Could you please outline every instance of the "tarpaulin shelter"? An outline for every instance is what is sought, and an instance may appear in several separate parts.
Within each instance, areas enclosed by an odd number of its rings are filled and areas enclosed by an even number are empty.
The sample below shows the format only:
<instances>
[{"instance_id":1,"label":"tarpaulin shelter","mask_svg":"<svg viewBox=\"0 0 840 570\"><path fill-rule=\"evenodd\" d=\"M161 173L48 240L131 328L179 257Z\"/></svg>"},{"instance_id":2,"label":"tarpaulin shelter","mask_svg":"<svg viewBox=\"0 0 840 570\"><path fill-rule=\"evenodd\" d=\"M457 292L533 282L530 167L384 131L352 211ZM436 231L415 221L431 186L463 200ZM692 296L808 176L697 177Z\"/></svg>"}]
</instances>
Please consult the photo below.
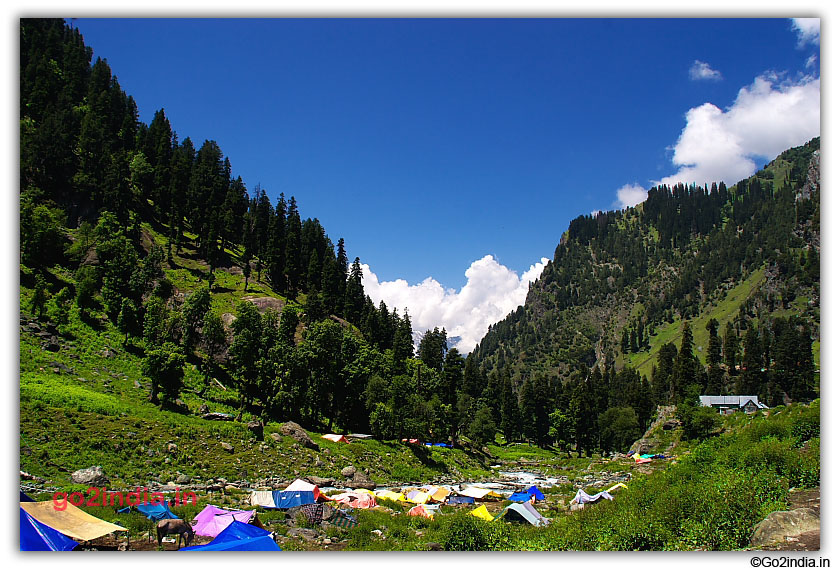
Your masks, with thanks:
<instances>
[{"instance_id":1,"label":"tarpaulin shelter","mask_svg":"<svg viewBox=\"0 0 840 570\"><path fill-rule=\"evenodd\" d=\"M249 524L234 520L212 541L206 545L194 546L180 549L186 551L281 551L271 536L271 532Z\"/></svg>"},{"instance_id":2,"label":"tarpaulin shelter","mask_svg":"<svg viewBox=\"0 0 840 570\"><path fill-rule=\"evenodd\" d=\"M500 494L490 489L483 488L472 486L468 486L457 493L464 496L471 497L478 500L501 499L502 497Z\"/></svg>"},{"instance_id":3,"label":"tarpaulin shelter","mask_svg":"<svg viewBox=\"0 0 840 570\"><path fill-rule=\"evenodd\" d=\"M20 510L20 551L69 551L74 549L79 544L56 530L38 521L30 515L21 507ZM35 502L31 500L27 502Z\"/></svg>"},{"instance_id":4,"label":"tarpaulin shelter","mask_svg":"<svg viewBox=\"0 0 840 570\"><path fill-rule=\"evenodd\" d=\"M613 500L613 496L605 491L600 492L594 495L589 495L582 489L578 489L577 493L570 503L571 504L581 504L596 503L603 499Z\"/></svg>"},{"instance_id":5,"label":"tarpaulin shelter","mask_svg":"<svg viewBox=\"0 0 840 570\"><path fill-rule=\"evenodd\" d=\"M530 502L533 496L523 491L521 492L516 492L511 495L508 499L514 502Z\"/></svg>"},{"instance_id":6,"label":"tarpaulin shelter","mask_svg":"<svg viewBox=\"0 0 840 570\"><path fill-rule=\"evenodd\" d=\"M194 519L193 529L196 535L216 537L229 525L235 520L262 528L262 526L257 515L256 510L246 511L235 511L223 509L212 505L207 505Z\"/></svg>"},{"instance_id":7,"label":"tarpaulin shelter","mask_svg":"<svg viewBox=\"0 0 840 570\"><path fill-rule=\"evenodd\" d=\"M493 521L494 517L490 514L485 505L483 504L469 512L468 514L487 521Z\"/></svg>"},{"instance_id":8,"label":"tarpaulin shelter","mask_svg":"<svg viewBox=\"0 0 840 570\"><path fill-rule=\"evenodd\" d=\"M68 502L64 510L56 510L54 502L50 500L38 502L21 502L20 507L35 520L71 538L81 541L89 541L117 531L126 531L127 529L100 519L89 514Z\"/></svg>"},{"instance_id":9,"label":"tarpaulin shelter","mask_svg":"<svg viewBox=\"0 0 840 570\"><path fill-rule=\"evenodd\" d=\"M448 496L453 492L446 488L433 485L428 485L424 487L424 488L429 495L431 501L444 502Z\"/></svg>"},{"instance_id":10,"label":"tarpaulin shelter","mask_svg":"<svg viewBox=\"0 0 840 570\"><path fill-rule=\"evenodd\" d=\"M137 510L146 516L148 520L158 521L164 519L177 519L181 518L174 514L165 503L157 504L145 503L136 505Z\"/></svg>"},{"instance_id":11,"label":"tarpaulin shelter","mask_svg":"<svg viewBox=\"0 0 840 570\"><path fill-rule=\"evenodd\" d=\"M647 457L644 457L638 453L634 453L632 457L638 465L639 464L648 463L652 462L651 456Z\"/></svg>"},{"instance_id":12,"label":"tarpaulin shelter","mask_svg":"<svg viewBox=\"0 0 840 570\"><path fill-rule=\"evenodd\" d=\"M265 508L277 508L274 498L274 495L272 491L251 491L249 502L251 506L261 506Z\"/></svg>"},{"instance_id":13,"label":"tarpaulin shelter","mask_svg":"<svg viewBox=\"0 0 840 570\"><path fill-rule=\"evenodd\" d=\"M322 438L335 442L349 443L349 441L344 435L330 434L323 434Z\"/></svg>"},{"instance_id":14,"label":"tarpaulin shelter","mask_svg":"<svg viewBox=\"0 0 840 570\"><path fill-rule=\"evenodd\" d=\"M474 504L476 500L472 497L464 497L452 494L446 498L446 504L450 505L461 504Z\"/></svg>"},{"instance_id":15,"label":"tarpaulin shelter","mask_svg":"<svg viewBox=\"0 0 840 570\"><path fill-rule=\"evenodd\" d=\"M429 502L430 496L427 492L419 490L414 490L407 493L406 497L408 501L420 504L424 504Z\"/></svg>"},{"instance_id":16,"label":"tarpaulin shelter","mask_svg":"<svg viewBox=\"0 0 840 570\"><path fill-rule=\"evenodd\" d=\"M347 505L354 508L368 509L376 506L376 500L374 495L365 493L349 492L339 494L327 497L326 498L335 502Z\"/></svg>"},{"instance_id":17,"label":"tarpaulin shelter","mask_svg":"<svg viewBox=\"0 0 840 570\"><path fill-rule=\"evenodd\" d=\"M534 497L534 501L541 501L545 500L545 496L536 485L534 485L525 490L525 492Z\"/></svg>"},{"instance_id":18,"label":"tarpaulin shelter","mask_svg":"<svg viewBox=\"0 0 840 570\"><path fill-rule=\"evenodd\" d=\"M281 509L286 509L298 506L317 503L313 491L273 491L273 498L275 507Z\"/></svg>"},{"instance_id":19,"label":"tarpaulin shelter","mask_svg":"<svg viewBox=\"0 0 840 570\"><path fill-rule=\"evenodd\" d=\"M318 486L308 482L301 479L297 479L291 483L284 491L308 491L312 492L316 501L321 498L322 494Z\"/></svg>"},{"instance_id":20,"label":"tarpaulin shelter","mask_svg":"<svg viewBox=\"0 0 840 570\"><path fill-rule=\"evenodd\" d=\"M376 497L387 499L394 501L399 501L406 502L407 500L405 496L401 493L397 493L389 490L380 490L375 493Z\"/></svg>"},{"instance_id":21,"label":"tarpaulin shelter","mask_svg":"<svg viewBox=\"0 0 840 570\"><path fill-rule=\"evenodd\" d=\"M434 510L429 505L419 504L409 510L407 514L410 516L420 516L426 518L433 519L434 515Z\"/></svg>"},{"instance_id":22,"label":"tarpaulin shelter","mask_svg":"<svg viewBox=\"0 0 840 570\"><path fill-rule=\"evenodd\" d=\"M507 520L520 521L524 521L536 526L543 526L547 525L549 521L538 512L528 501L524 503L512 503L505 508L496 518L504 518Z\"/></svg>"}]
</instances>

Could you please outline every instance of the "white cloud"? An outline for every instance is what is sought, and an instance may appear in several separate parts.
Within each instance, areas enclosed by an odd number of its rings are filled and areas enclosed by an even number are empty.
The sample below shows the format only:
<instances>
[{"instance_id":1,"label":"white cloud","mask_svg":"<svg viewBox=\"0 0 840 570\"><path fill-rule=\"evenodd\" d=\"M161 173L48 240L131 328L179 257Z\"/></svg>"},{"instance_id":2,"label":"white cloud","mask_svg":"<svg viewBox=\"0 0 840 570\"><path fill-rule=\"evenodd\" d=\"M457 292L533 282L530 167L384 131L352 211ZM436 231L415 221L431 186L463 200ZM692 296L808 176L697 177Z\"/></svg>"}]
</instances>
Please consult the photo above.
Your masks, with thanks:
<instances>
[{"instance_id":1,"label":"white cloud","mask_svg":"<svg viewBox=\"0 0 840 570\"><path fill-rule=\"evenodd\" d=\"M807 68L811 68L815 67L817 59L816 54L812 54L806 61L805 67Z\"/></svg>"},{"instance_id":2,"label":"white cloud","mask_svg":"<svg viewBox=\"0 0 840 570\"><path fill-rule=\"evenodd\" d=\"M820 79L808 76L796 82L784 81L776 74L766 74L755 79L752 85L741 88L733 105L724 111L709 102L691 109L686 113L686 124L674 149L673 164L679 168L677 173L663 179L658 183L674 185L678 182L701 184L722 181L731 184L754 173L756 169L755 159L772 159L788 148L802 144L820 134Z\"/></svg>"},{"instance_id":3,"label":"white cloud","mask_svg":"<svg viewBox=\"0 0 840 570\"><path fill-rule=\"evenodd\" d=\"M792 29L798 34L798 46L802 48L809 44L819 45L820 41L820 18L794 18L792 21Z\"/></svg>"},{"instance_id":4,"label":"white cloud","mask_svg":"<svg viewBox=\"0 0 840 570\"><path fill-rule=\"evenodd\" d=\"M613 203L613 207L616 208L621 209L634 206L646 200L648 191L638 184L627 184L623 186L616 191L617 200Z\"/></svg>"},{"instance_id":5,"label":"white cloud","mask_svg":"<svg viewBox=\"0 0 840 570\"><path fill-rule=\"evenodd\" d=\"M718 81L722 79L722 75L720 71L713 69L708 63L697 60L695 60L689 71L689 75L692 80L707 80Z\"/></svg>"},{"instance_id":6,"label":"white cloud","mask_svg":"<svg viewBox=\"0 0 840 570\"><path fill-rule=\"evenodd\" d=\"M377 305L381 301L401 312L403 308L407 308L415 331L423 332L434 327L445 327L448 337L461 337L455 347L464 354L472 350L486 333L488 327L504 318L507 314L524 303L530 283L539 277L549 260L545 258L533 265L520 276L514 271L502 265L489 254L482 258L473 262L465 272L467 283L460 291L445 288L432 277L428 277L420 283L413 285L402 279L381 282L366 263L362 265L364 290Z\"/></svg>"}]
</instances>

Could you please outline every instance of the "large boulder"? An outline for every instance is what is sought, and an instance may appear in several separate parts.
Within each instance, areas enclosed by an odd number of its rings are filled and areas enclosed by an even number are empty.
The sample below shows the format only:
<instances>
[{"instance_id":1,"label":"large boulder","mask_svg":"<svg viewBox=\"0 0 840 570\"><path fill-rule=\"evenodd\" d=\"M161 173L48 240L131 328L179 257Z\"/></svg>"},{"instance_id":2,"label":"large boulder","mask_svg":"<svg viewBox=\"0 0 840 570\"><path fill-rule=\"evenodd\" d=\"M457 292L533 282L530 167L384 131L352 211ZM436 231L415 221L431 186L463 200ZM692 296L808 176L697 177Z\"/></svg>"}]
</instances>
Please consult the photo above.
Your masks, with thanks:
<instances>
[{"instance_id":1,"label":"large boulder","mask_svg":"<svg viewBox=\"0 0 840 570\"><path fill-rule=\"evenodd\" d=\"M754 531L750 543L753 547L768 546L779 543L784 543L787 537L793 537L806 532L816 531L820 530L820 517L814 509L809 507L804 507L788 511L774 511L758 524Z\"/></svg>"},{"instance_id":2,"label":"large boulder","mask_svg":"<svg viewBox=\"0 0 840 570\"><path fill-rule=\"evenodd\" d=\"M366 489L371 491L375 489L376 485L373 481L371 481L365 473L358 471L354 475L352 481L352 485L356 488Z\"/></svg>"},{"instance_id":3,"label":"large boulder","mask_svg":"<svg viewBox=\"0 0 840 570\"><path fill-rule=\"evenodd\" d=\"M335 481L331 478L326 478L310 475L309 475L304 478L311 483L319 487L328 487L333 486Z\"/></svg>"},{"instance_id":4,"label":"large boulder","mask_svg":"<svg viewBox=\"0 0 840 570\"><path fill-rule=\"evenodd\" d=\"M252 421L247 423L247 429L255 436L257 440L262 440L264 433L264 425L262 421Z\"/></svg>"},{"instance_id":5,"label":"large boulder","mask_svg":"<svg viewBox=\"0 0 840 570\"><path fill-rule=\"evenodd\" d=\"M316 450L319 450L319 446L314 442L303 428L297 423L289 421L280 426L280 430L282 434L293 438L296 442L305 447Z\"/></svg>"},{"instance_id":6,"label":"large boulder","mask_svg":"<svg viewBox=\"0 0 840 570\"><path fill-rule=\"evenodd\" d=\"M354 466L350 465L345 467L341 470L341 475L348 478L352 478L356 473L356 469Z\"/></svg>"},{"instance_id":7,"label":"large boulder","mask_svg":"<svg viewBox=\"0 0 840 570\"><path fill-rule=\"evenodd\" d=\"M108 485L110 481L105 475L101 467L102 466L92 466L92 467L81 469L74 472L71 476L71 481L76 484L88 485L95 487L100 487Z\"/></svg>"}]
</instances>

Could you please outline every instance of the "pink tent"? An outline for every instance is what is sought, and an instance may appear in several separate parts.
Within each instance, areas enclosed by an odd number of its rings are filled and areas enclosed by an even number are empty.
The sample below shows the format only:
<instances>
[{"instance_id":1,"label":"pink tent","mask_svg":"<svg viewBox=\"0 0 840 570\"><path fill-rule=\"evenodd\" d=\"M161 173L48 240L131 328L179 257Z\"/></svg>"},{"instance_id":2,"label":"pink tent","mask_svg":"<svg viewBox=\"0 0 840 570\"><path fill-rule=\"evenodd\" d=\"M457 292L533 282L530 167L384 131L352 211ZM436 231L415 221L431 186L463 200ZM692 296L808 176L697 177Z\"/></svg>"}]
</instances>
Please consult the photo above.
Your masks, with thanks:
<instances>
[{"instance_id":1,"label":"pink tent","mask_svg":"<svg viewBox=\"0 0 840 570\"><path fill-rule=\"evenodd\" d=\"M341 494L327 497L326 498L333 501L347 505L354 508L368 509L376 506L376 501L375 496L367 493L346 492Z\"/></svg>"},{"instance_id":2,"label":"pink tent","mask_svg":"<svg viewBox=\"0 0 840 570\"><path fill-rule=\"evenodd\" d=\"M322 495L319 488L315 485L301 479L296 479L293 483L288 486L284 491L309 491L313 492L314 498L317 502Z\"/></svg>"},{"instance_id":3,"label":"pink tent","mask_svg":"<svg viewBox=\"0 0 840 570\"><path fill-rule=\"evenodd\" d=\"M249 523L261 528L261 525L256 515L256 510L248 511L233 511L220 508L213 505L207 505L194 519L193 529L196 535L204 536L215 537L223 530L235 520L248 524Z\"/></svg>"}]
</instances>

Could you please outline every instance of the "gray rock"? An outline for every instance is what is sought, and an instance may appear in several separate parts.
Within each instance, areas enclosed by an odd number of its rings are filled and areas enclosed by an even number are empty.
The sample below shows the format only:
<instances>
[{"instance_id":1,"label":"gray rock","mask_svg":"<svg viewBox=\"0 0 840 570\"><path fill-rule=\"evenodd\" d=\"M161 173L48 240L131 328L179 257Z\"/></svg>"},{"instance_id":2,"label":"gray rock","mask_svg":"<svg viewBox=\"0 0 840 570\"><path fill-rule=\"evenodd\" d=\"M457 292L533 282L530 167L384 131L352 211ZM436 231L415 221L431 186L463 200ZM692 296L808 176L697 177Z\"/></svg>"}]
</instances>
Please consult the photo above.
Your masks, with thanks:
<instances>
[{"instance_id":1,"label":"gray rock","mask_svg":"<svg viewBox=\"0 0 840 570\"><path fill-rule=\"evenodd\" d=\"M352 478L356 473L356 469L354 466L350 465L345 467L341 470L341 475L348 478Z\"/></svg>"},{"instance_id":2,"label":"gray rock","mask_svg":"<svg viewBox=\"0 0 840 570\"><path fill-rule=\"evenodd\" d=\"M74 472L71 476L71 481L74 483L99 487L108 485L110 481L105 475L101 467L102 466L92 466L92 467L81 469Z\"/></svg>"},{"instance_id":3,"label":"gray rock","mask_svg":"<svg viewBox=\"0 0 840 570\"><path fill-rule=\"evenodd\" d=\"M334 479L328 478L324 478L310 475L306 477L309 482L319 487L329 487L334 485Z\"/></svg>"},{"instance_id":4,"label":"gray rock","mask_svg":"<svg viewBox=\"0 0 840 570\"><path fill-rule=\"evenodd\" d=\"M178 448L176 444L171 442L167 444L167 451L171 453L175 452Z\"/></svg>"},{"instance_id":5,"label":"gray rock","mask_svg":"<svg viewBox=\"0 0 840 570\"><path fill-rule=\"evenodd\" d=\"M190 477L184 474L180 474L176 479L175 483L180 484L186 484L190 483L191 479Z\"/></svg>"},{"instance_id":6,"label":"gray rock","mask_svg":"<svg viewBox=\"0 0 840 570\"><path fill-rule=\"evenodd\" d=\"M290 421L283 424L280 429L282 434L291 437L299 444L310 449L319 450L319 446L314 442L303 428L299 424Z\"/></svg>"},{"instance_id":7,"label":"gray rock","mask_svg":"<svg viewBox=\"0 0 840 570\"><path fill-rule=\"evenodd\" d=\"M270 435L270 438L276 442L280 442L281 441L283 436L278 433L274 432L273 431Z\"/></svg>"},{"instance_id":8,"label":"gray rock","mask_svg":"<svg viewBox=\"0 0 840 570\"><path fill-rule=\"evenodd\" d=\"M367 476L360 472L356 472L352 480L352 485L356 488L360 488L370 490L375 490L376 484L367 477Z\"/></svg>"},{"instance_id":9,"label":"gray rock","mask_svg":"<svg viewBox=\"0 0 840 570\"><path fill-rule=\"evenodd\" d=\"M202 414L206 414L210 411L208 406L206 403L202 403L200 407L199 408L199 413Z\"/></svg>"},{"instance_id":10,"label":"gray rock","mask_svg":"<svg viewBox=\"0 0 840 570\"><path fill-rule=\"evenodd\" d=\"M233 421L234 416L230 414L218 412L213 412L202 415L202 419L216 421Z\"/></svg>"},{"instance_id":11,"label":"gray rock","mask_svg":"<svg viewBox=\"0 0 840 570\"><path fill-rule=\"evenodd\" d=\"M224 442L220 442L220 446L226 451L230 453L231 453L235 450L231 444Z\"/></svg>"},{"instance_id":12,"label":"gray rock","mask_svg":"<svg viewBox=\"0 0 840 570\"><path fill-rule=\"evenodd\" d=\"M314 541L319 537L318 532L312 529L296 527L291 529L287 532L287 536L292 537L299 537L305 540L310 541Z\"/></svg>"},{"instance_id":13,"label":"gray rock","mask_svg":"<svg viewBox=\"0 0 840 570\"><path fill-rule=\"evenodd\" d=\"M773 544L785 542L788 537L792 537L805 532L820 530L820 517L814 509L806 507L788 511L775 511L769 514L755 529L750 542L751 546L768 546Z\"/></svg>"}]
</instances>

